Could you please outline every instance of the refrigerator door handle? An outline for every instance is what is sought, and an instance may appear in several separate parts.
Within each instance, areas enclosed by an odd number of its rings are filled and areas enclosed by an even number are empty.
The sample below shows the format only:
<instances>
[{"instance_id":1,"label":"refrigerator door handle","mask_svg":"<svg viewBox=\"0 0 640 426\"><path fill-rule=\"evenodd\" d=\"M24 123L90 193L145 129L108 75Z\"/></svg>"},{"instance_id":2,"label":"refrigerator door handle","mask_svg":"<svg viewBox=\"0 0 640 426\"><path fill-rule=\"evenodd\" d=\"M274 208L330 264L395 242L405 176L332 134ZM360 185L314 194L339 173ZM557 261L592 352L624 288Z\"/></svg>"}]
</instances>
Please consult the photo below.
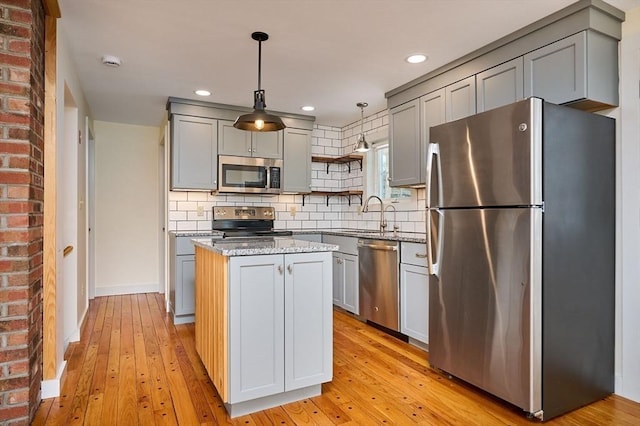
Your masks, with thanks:
<instances>
[{"instance_id":1,"label":"refrigerator door handle","mask_svg":"<svg viewBox=\"0 0 640 426\"><path fill-rule=\"evenodd\" d=\"M440 165L440 155L439 144L435 143L430 143L428 146L426 170L426 208L429 209L432 207L431 202L432 177L433 161L434 157L437 157L438 177L438 202L442 201L441 200L441 185L442 187L440 176L441 178Z\"/></svg>"},{"instance_id":2,"label":"refrigerator door handle","mask_svg":"<svg viewBox=\"0 0 640 426\"><path fill-rule=\"evenodd\" d=\"M438 209L432 208L427 210L427 259L428 273L435 276L439 276L440 260L442 255L443 245L444 213ZM437 235L437 243L435 249L436 253L434 258L433 248L431 243L432 239L431 224L432 223L431 216L432 211L439 215Z\"/></svg>"},{"instance_id":3,"label":"refrigerator door handle","mask_svg":"<svg viewBox=\"0 0 640 426\"><path fill-rule=\"evenodd\" d=\"M430 143L428 148L427 159L426 193L425 200L427 213L426 216L427 254L428 274L437 276L439 271L439 260L442 252L443 236L443 223L444 217L438 209L432 207L431 200L433 161L434 157L436 158L437 172L437 201L438 205L442 205L442 184L441 165L439 144L435 143ZM432 250L431 213L433 211L437 212L439 216L437 236L437 249L436 247L437 256L434 262L433 248Z\"/></svg>"}]
</instances>

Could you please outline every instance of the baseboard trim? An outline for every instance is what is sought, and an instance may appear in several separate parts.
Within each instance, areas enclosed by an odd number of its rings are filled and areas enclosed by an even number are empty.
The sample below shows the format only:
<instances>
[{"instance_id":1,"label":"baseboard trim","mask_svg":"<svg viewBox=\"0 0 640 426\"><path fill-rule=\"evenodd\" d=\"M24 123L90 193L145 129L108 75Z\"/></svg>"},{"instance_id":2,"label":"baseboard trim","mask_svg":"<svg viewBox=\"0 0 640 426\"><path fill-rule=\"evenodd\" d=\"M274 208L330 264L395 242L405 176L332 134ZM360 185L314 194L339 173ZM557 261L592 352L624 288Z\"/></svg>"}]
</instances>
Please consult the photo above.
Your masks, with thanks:
<instances>
[{"instance_id":1,"label":"baseboard trim","mask_svg":"<svg viewBox=\"0 0 640 426\"><path fill-rule=\"evenodd\" d=\"M67 362L63 360L60 365L55 379L42 380L41 385L41 398L43 399L59 397L61 393L62 384L64 381L66 374L66 370Z\"/></svg>"},{"instance_id":2,"label":"baseboard trim","mask_svg":"<svg viewBox=\"0 0 640 426\"><path fill-rule=\"evenodd\" d=\"M124 295L130 294L149 293L159 293L159 287L158 283L153 283L149 284L130 284L114 286L102 287L95 287L95 297L105 296Z\"/></svg>"}]
</instances>

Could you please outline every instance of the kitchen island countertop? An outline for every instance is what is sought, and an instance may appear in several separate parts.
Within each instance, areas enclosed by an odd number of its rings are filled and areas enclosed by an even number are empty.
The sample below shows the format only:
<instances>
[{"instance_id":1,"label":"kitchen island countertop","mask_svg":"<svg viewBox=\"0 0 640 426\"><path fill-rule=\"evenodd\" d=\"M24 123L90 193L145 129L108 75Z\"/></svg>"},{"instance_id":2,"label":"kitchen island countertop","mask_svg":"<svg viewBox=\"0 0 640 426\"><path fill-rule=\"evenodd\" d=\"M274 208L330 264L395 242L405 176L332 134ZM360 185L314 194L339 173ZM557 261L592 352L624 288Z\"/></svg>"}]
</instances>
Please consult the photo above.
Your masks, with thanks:
<instances>
[{"instance_id":1,"label":"kitchen island countertop","mask_svg":"<svg viewBox=\"0 0 640 426\"><path fill-rule=\"evenodd\" d=\"M275 254L304 253L335 251L339 249L337 245L299 240L294 237L270 237L266 238L258 238L236 239L232 240L226 239L200 238L195 238L192 240L195 245L225 256L245 256Z\"/></svg>"}]
</instances>

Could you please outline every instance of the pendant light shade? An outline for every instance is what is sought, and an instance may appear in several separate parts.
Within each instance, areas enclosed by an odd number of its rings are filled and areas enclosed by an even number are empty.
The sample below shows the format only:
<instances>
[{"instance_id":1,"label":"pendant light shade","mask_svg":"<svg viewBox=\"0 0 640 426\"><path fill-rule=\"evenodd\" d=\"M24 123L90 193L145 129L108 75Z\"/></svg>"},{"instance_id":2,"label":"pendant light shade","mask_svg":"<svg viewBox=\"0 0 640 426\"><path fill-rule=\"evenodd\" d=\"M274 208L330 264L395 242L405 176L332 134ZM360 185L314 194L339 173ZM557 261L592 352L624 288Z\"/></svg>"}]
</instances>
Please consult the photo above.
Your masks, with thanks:
<instances>
[{"instance_id":1,"label":"pendant light shade","mask_svg":"<svg viewBox=\"0 0 640 426\"><path fill-rule=\"evenodd\" d=\"M270 114L265 111L266 104L265 99L265 92L261 87L261 46L262 42L268 40L268 34L261 32L254 32L251 36L254 40L258 41L258 90L254 91L254 109L252 113L242 115L237 118L233 125L234 127L242 130L263 132L280 130L286 127L280 118L276 115Z\"/></svg>"},{"instance_id":2,"label":"pendant light shade","mask_svg":"<svg viewBox=\"0 0 640 426\"><path fill-rule=\"evenodd\" d=\"M356 104L361 110L361 132L358 138L358 140L354 148L354 151L359 152L367 152L370 148L368 143L365 138L363 127L364 121L364 110L369 104L365 102L360 102Z\"/></svg>"}]
</instances>

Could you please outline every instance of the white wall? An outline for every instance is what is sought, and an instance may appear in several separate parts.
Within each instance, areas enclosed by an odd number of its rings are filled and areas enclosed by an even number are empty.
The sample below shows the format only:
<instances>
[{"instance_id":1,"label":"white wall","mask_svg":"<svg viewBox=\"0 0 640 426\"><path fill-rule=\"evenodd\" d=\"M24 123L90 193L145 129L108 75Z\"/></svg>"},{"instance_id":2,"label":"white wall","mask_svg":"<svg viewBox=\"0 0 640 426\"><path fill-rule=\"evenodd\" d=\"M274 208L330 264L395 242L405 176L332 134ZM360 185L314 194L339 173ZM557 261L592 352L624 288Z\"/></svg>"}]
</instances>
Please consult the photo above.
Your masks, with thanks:
<instances>
[{"instance_id":1,"label":"white wall","mask_svg":"<svg viewBox=\"0 0 640 426\"><path fill-rule=\"evenodd\" d=\"M95 291L96 296L159 291L159 268L158 249L160 224L158 206L159 183L158 176L158 140L159 128L94 121L95 150L95 250L96 259L95 278L96 282Z\"/></svg>"},{"instance_id":2,"label":"white wall","mask_svg":"<svg viewBox=\"0 0 640 426\"><path fill-rule=\"evenodd\" d=\"M640 402L640 101L639 97L640 67L640 7L626 13L626 20L622 26L622 41L620 47L620 94L618 152L618 174L619 182L617 192L618 233L617 244L617 293L616 380L616 393L636 401Z\"/></svg>"}]
</instances>

